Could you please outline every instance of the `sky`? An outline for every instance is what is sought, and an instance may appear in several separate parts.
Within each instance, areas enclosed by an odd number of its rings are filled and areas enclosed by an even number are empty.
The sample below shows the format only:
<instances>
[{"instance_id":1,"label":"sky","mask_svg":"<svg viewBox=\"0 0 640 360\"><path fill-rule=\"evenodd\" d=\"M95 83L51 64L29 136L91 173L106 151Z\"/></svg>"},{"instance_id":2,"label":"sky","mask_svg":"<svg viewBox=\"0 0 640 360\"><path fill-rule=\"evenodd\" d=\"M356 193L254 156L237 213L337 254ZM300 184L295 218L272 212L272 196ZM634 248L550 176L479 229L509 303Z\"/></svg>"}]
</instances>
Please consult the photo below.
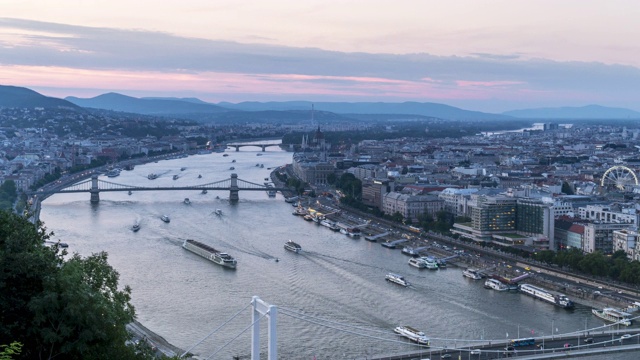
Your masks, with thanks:
<instances>
[{"instance_id":1,"label":"sky","mask_svg":"<svg viewBox=\"0 0 640 360\"><path fill-rule=\"evenodd\" d=\"M51 97L93 97L110 91L137 97L196 97L208 102L277 101L297 100L326 101L436 102L473 110L493 112L540 107L600 105L640 110L640 4L637 0L284 0L257 1L253 0L103 0L0 0L0 84L28 87Z\"/></svg>"}]
</instances>

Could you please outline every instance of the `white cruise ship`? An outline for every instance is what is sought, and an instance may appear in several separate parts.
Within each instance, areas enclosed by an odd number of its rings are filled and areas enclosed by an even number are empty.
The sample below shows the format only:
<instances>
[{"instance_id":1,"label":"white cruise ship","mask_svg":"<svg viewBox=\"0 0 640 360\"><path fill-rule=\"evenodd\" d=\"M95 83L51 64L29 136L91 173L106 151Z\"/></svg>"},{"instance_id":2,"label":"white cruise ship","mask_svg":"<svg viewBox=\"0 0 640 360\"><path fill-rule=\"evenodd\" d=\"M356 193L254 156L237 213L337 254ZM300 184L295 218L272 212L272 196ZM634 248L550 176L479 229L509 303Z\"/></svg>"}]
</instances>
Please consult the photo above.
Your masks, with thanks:
<instances>
[{"instance_id":1,"label":"white cruise ship","mask_svg":"<svg viewBox=\"0 0 640 360\"><path fill-rule=\"evenodd\" d=\"M421 258L410 258L408 262L409 265L418 268L425 268L426 266L424 262Z\"/></svg>"},{"instance_id":2,"label":"white cruise ship","mask_svg":"<svg viewBox=\"0 0 640 360\"><path fill-rule=\"evenodd\" d=\"M631 319L632 315L626 312L612 308L605 308L602 310L592 309L592 313L596 316L602 319L625 326L629 326L633 323Z\"/></svg>"},{"instance_id":3,"label":"white cruise ship","mask_svg":"<svg viewBox=\"0 0 640 360\"><path fill-rule=\"evenodd\" d=\"M430 346L430 340L423 332L409 326L399 326L394 328L394 332L415 342L421 345Z\"/></svg>"},{"instance_id":4,"label":"white cruise ship","mask_svg":"<svg viewBox=\"0 0 640 360\"><path fill-rule=\"evenodd\" d=\"M541 288L528 284L524 284L520 286L520 291L526 294L535 298L543 300L560 307L567 309L573 308L574 304L566 295L560 294L555 294Z\"/></svg>"}]
</instances>

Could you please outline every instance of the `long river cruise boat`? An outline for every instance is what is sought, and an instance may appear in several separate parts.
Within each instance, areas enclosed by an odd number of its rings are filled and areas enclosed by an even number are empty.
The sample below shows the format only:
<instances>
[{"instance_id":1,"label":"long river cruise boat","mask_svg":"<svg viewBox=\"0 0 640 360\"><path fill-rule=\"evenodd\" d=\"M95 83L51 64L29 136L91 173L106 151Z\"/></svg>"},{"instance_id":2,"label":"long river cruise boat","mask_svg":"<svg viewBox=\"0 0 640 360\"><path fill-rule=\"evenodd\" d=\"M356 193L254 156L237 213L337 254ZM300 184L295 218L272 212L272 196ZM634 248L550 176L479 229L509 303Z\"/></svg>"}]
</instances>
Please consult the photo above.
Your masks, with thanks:
<instances>
[{"instance_id":1,"label":"long river cruise boat","mask_svg":"<svg viewBox=\"0 0 640 360\"><path fill-rule=\"evenodd\" d=\"M469 268L463 271L463 276L474 280L478 280L482 279L482 275L480 274L478 270Z\"/></svg>"},{"instance_id":2,"label":"long river cruise boat","mask_svg":"<svg viewBox=\"0 0 640 360\"><path fill-rule=\"evenodd\" d=\"M204 258L224 267L235 269L237 263L236 259L231 256L227 253L221 252L210 246L202 243L195 240L188 239L184 241L182 246L183 248L196 254Z\"/></svg>"},{"instance_id":3,"label":"long river cruise boat","mask_svg":"<svg viewBox=\"0 0 640 360\"><path fill-rule=\"evenodd\" d=\"M526 294L535 298L543 300L555 305L566 309L570 309L574 307L574 303L566 295L560 294L555 294L551 292L535 286L528 284L521 284L520 287L520 291Z\"/></svg>"},{"instance_id":4,"label":"long river cruise boat","mask_svg":"<svg viewBox=\"0 0 640 360\"><path fill-rule=\"evenodd\" d=\"M399 326L394 328L394 332L415 342L421 345L430 346L430 340L423 332L409 326Z\"/></svg>"},{"instance_id":5,"label":"long river cruise boat","mask_svg":"<svg viewBox=\"0 0 640 360\"><path fill-rule=\"evenodd\" d=\"M631 319L632 315L626 312L612 308L605 308L601 310L592 309L592 313L596 316L602 319L625 326L629 326L633 323Z\"/></svg>"}]
</instances>

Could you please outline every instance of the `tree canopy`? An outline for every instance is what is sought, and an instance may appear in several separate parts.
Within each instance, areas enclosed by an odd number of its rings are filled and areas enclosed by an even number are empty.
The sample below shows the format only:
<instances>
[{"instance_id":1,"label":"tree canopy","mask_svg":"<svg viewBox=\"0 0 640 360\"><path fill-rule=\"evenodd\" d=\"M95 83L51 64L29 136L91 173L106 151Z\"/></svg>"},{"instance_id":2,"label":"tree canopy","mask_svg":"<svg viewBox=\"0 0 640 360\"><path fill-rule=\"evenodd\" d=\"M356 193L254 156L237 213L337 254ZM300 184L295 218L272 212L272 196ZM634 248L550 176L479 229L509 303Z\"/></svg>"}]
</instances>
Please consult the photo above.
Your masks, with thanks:
<instances>
[{"instance_id":1,"label":"tree canopy","mask_svg":"<svg viewBox=\"0 0 640 360\"><path fill-rule=\"evenodd\" d=\"M66 252L55 245L46 247L45 242L53 236L40 224L34 225L21 216L0 210L0 344L21 343L22 347L20 354L13 357L17 359L143 359L150 357L125 344L130 337L125 326L134 319L135 313L130 301L131 289L127 286L122 289L118 287L119 274L107 263L107 253L101 252L84 258L76 253L65 260Z\"/></svg>"}]
</instances>

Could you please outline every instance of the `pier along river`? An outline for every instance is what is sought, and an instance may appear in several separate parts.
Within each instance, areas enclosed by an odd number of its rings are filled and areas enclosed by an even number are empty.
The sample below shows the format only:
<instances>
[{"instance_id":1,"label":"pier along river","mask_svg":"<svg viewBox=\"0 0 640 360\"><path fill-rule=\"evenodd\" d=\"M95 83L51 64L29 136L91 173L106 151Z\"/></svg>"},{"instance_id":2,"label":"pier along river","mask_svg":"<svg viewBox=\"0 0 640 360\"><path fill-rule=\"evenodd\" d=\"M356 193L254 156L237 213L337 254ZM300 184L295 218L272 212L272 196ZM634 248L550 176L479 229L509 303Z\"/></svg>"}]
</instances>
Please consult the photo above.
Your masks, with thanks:
<instances>
[{"instance_id":1,"label":"pier along river","mask_svg":"<svg viewBox=\"0 0 640 360\"><path fill-rule=\"evenodd\" d=\"M109 262L120 274L120 284L133 287L132 301L140 322L178 347L187 349L246 306L254 295L280 308L278 316L278 347L282 359L350 359L409 352L420 348L393 334L394 326L407 325L422 330L431 338L432 350L472 345L459 339L475 341L560 334L603 325L602 321L591 315L591 309L580 305L568 311L518 293L492 291L483 288L483 282L462 278L462 270L454 267L435 271L417 269L406 264L409 258L401 253L361 239L353 239L292 215L293 208L279 194L274 199L261 192L240 192L240 202L234 205L227 202L228 192L151 191L134 193L129 196L126 192L102 193L99 205L90 204L88 194L56 194L43 201L40 218L57 239L70 245L68 251L86 255L101 251L109 252ZM140 165L108 181L132 185L197 185L228 178L233 171L241 179L262 184L274 168L292 162L292 154L271 148L265 152L251 147L234 151L201 155ZM251 315L248 309L191 352L206 358L251 325ZM181 248L184 239L196 239L234 256L238 260L237 270L225 269ZM230 359L234 356L247 357L250 353L250 329L215 355L215 359ZM384 281L388 272L402 274L413 285L406 288ZM303 251L297 254L284 250L283 245L289 239L301 244ZM262 349L266 353L266 318L262 327ZM140 231L132 232L130 226L139 221ZM171 217L170 223L163 222L160 217L165 214ZM146 177L154 172L160 176L152 181ZM187 196L192 204L182 202Z\"/></svg>"}]
</instances>

